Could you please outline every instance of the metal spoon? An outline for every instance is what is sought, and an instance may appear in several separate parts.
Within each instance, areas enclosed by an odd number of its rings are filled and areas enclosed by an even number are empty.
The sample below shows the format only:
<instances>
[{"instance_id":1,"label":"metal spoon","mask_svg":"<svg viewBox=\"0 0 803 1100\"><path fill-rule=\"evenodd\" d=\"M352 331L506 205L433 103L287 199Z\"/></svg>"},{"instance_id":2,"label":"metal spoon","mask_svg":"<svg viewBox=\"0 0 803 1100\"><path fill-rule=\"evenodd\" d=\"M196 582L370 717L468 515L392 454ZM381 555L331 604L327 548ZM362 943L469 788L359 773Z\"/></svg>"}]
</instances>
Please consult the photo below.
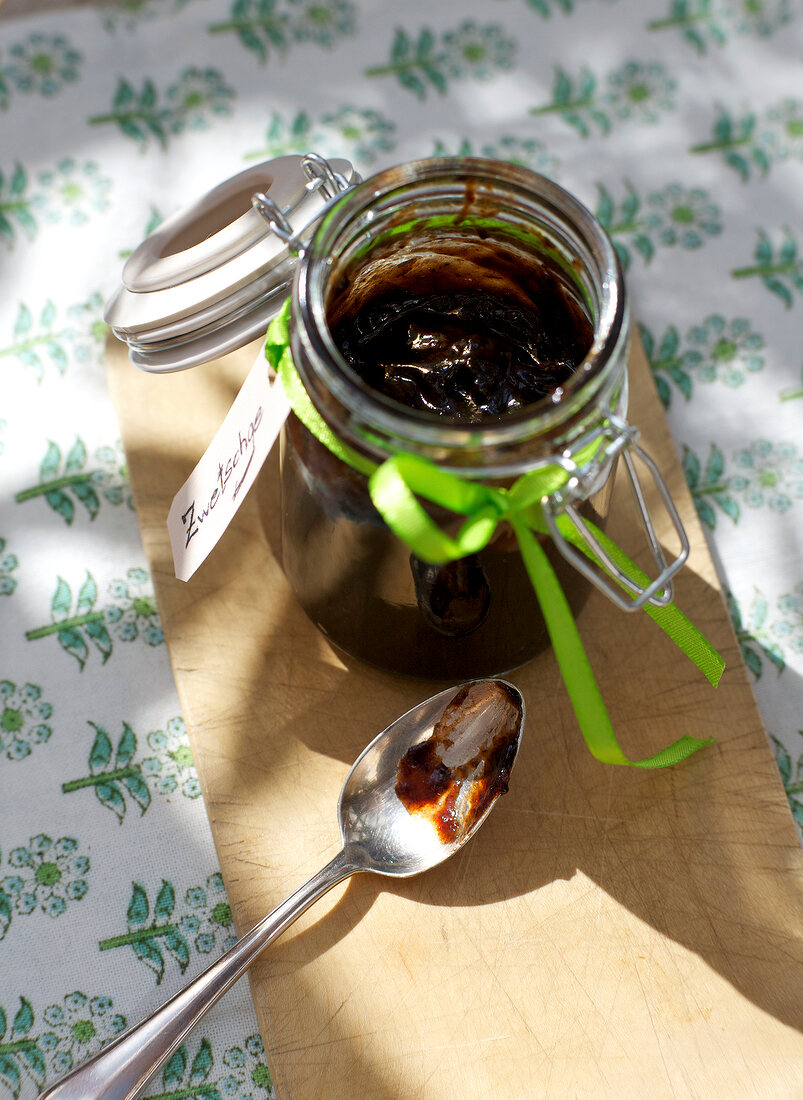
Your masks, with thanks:
<instances>
[{"instance_id":1,"label":"metal spoon","mask_svg":"<svg viewBox=\"0 0 803 1100\"><path fill-rule=\"evenodd\" d=\"M39 1100L131 1100L201 1017L240 978L260 952L330 888L360 870L404 878L427 870L451 856L470 838L488 814L498 795L505 792L524 724L524 703L518 690L504 680L478 680L440 692L408 711L379 734L357 758L346 779L339 798L339 821L343 848L329 863L265 917L239 941L160 1008L41 1094Z\"/></svg>"}]
</instances>

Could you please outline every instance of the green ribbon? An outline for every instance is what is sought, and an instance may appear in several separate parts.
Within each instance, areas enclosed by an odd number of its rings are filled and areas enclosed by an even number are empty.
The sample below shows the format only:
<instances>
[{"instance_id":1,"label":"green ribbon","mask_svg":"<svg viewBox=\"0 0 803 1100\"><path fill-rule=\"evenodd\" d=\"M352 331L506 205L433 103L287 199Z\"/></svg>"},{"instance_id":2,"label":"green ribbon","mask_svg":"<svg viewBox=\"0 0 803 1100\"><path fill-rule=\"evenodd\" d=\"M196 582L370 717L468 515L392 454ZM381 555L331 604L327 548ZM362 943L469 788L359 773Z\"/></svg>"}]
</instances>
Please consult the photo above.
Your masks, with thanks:
<instances>
[{"instance_id":1,"label":"green ribbon","mask_svg":"<svg viewBox=\"0 0 803 1100\"><path fill-rule=\"evenodd\" d=\"M500 522L509 522L517 538L522 558L543 615L558 664L583 736L591 753L602 762L651 769L674 765L714 740L685 735L650 758L633 761L625 756L618 743L565 594L538 537L547 533L540 502L563 485L569 474L557 463L524 474L508 488L497 488L466 479L411 453L397 452L378 466L342 442L325 422L310 399L297 372L290 351L290 300L268 327L264 354L279 377L293 411L303 424L334 455L366 476L372 502L391 531L419 558L437 565L479 552L488 544ZM646 603L644 610L716 687L725 663L710 643L673 603L660 608ZM590 525L599 543L628 578L643 585L648 578L597 526ZM422 499L466 518L454 537L440 528L420 503ZM602 567L567 517L556 519L562 535L598 565Z\"/></svg>"}]
</instances>

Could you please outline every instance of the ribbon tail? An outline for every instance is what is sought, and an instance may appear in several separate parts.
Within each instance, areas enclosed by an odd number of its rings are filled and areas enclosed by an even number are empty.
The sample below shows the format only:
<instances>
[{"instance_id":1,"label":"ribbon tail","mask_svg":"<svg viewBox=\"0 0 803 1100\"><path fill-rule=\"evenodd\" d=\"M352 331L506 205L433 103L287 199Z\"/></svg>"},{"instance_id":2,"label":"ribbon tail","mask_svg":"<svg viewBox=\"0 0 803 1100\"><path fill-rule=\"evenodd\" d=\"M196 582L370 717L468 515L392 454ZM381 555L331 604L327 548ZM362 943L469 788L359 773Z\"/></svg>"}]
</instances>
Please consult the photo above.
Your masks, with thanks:
<instances>
[{"instance_id":1,"label":"ribbon tail","mask_svg":"<svg viewBox=\"0 0 803 1100\"><path fill-rule=\"evenodd\" d=\"M725 661L706 637L698 630L674 603L661 607L646 603L642 608L667 635L676 646L693 661L715 688L718 684L725 667ZM618 567L635 582L643 586L649 584L649 579L599 527L586 519L593 535ZM609 575L572 523L565 517L559 517L557 522L562 536Z\"/></svg>"},{"instance_id":2,"label":"ribbon tail","mask_svg":"<svg viewBox=\"0 0 803 1100\"><path fill-rule=\"evenodd\" d=\"M604 763L626 765L649 769L660 768L677 764L699 749L712 743L712 739L704 740L685 735L653 756L642 760L629 760L620 748L571 611L559 582L545 553L532 532L516 517L512 522L527 571L539 602L563 679L587 746L594 757Z\"/></svg>"}]
</instances>

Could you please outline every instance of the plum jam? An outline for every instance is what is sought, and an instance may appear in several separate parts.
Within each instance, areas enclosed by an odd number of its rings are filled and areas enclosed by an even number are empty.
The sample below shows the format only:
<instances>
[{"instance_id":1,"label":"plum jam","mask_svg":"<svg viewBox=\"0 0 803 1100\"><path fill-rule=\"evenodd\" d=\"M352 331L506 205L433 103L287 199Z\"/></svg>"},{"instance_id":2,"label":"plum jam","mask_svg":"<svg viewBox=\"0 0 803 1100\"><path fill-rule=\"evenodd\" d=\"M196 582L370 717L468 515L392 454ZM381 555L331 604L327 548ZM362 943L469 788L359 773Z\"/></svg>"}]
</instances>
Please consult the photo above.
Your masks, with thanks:
<instances>
[{"instance_id":1,"label":"plum jam","mask_svg":"<svg viewBox=\"0 0 803 1100\"><path fill-rule=\"evenodd\" d=\"M293 357L305 388L324 421L346 445L377 465L399 449L415 453L459 475L502 488L555 454L564 455L602 416L598 398L621 394L627 341L623 299L619 296L614 342L599 359L599 313L617 263L609 244L599 257L575 226L607 240L589 214L559 188L525 170L486 161L438 160L390 170L345 196L315 234L300 266L294 301ZM371 502L367 477L334 455L291 414L282 437L283 555L285 572L306 613L337 648L387 670L429 678L456 679L490 675L514 668L548 645L547 632L511 526L503 521L482 551L442 565L419 559L388 529ZM546 534L539 536L575 613L587 597L588 582L561 556ZM585 513L604 526L611 468L600 466L592 491L579 504ZM428 504L429 515L448 533L455 534L465 518Z\"/></svg>"},{"instance_id":2,"label":"plum jam","mask_svg":"<svg viewBox=\"0 0 803 1100\"><path fill-rule=\"evenodd\" d=\"M525 408L552 393L567 380L590 349L594 332L589 318L559 276L542 263L518 271L518 285L498 272L498 256L487 255L486 283L491 272L497 274L492 286L472 286L478 257L455 266L457 275L464 265L467 286L445 289L442 267L434 263L423 285L382 287L358 306L333 302L333 337L345 360L369 386L408 407L470 424Z\"/></svg>"}]
</instances>

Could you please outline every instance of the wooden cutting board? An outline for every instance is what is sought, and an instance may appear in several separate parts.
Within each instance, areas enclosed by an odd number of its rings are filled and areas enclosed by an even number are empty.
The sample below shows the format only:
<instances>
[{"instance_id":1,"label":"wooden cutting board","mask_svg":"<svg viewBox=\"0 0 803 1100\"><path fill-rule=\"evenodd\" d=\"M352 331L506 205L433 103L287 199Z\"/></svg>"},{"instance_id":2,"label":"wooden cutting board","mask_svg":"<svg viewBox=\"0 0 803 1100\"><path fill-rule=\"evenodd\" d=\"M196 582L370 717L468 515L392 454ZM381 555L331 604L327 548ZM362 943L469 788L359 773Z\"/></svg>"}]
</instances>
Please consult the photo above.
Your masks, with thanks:
<instances>
[{"instance_id":1,"label":"wooden cutting board","mask_svg":"<svg viewBox=\"0 0 803 1100\"><path fill-rule=\"evenodd\" d=\"M338 887L303 916L253 967L249 979L279 1100L588 1097L782 1097L803 1096L803 855L699 524L640 347L631 356L631 420L665 473L692 540L692 555L676 586L676 601L725 656L728 667L716 692L644 614L626 615L595 594L579 618L580 628L622 746L631 759L647 755L685 733L715 737L717 743L673 769L651 772L601 765L586 750L550 652L510 675L526 696L529 720L509 792L471 843L440 869L399 883L363 874ZM211 440L255 356L256 346L183 374L155 377L134 370L123 347L110 339L107 360L140 522L177 683L230 901L241 933L327 861L339 847L335 803L350 763L377 731L436 687L341 661L297 607L279 566L277 468L272 458L225 536L189 584L175 580L165 522L171 499ZM617 503L615 537L635 555L636 527L625 493Z\"/></svg>"}]
</instances>

